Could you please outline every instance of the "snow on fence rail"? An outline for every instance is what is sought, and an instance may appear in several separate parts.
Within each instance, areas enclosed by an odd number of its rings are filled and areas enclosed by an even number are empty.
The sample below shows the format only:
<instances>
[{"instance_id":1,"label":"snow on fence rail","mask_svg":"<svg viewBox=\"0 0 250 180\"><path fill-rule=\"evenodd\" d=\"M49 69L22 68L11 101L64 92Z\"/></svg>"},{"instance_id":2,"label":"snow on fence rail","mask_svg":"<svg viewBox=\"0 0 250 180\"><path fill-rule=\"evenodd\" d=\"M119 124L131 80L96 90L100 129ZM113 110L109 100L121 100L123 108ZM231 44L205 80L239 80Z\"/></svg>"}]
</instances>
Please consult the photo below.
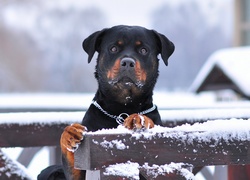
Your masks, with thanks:
<instances>
[{"instance_id":1,"label":"snow on fence rail","mask_svg":"<svg viewBox=\"0 0 250 180\"><path fill-rule=\"evenodd\" d=\"M53 146L58 145L60 136L64 128L68 125L76 122L80 123L85 112L28 112L26 113L0 113L0 147L24 147L47 146ZM204 122L208 120L237 118L246 119L250 118L250 111L248 108L236 109L219 109L214 109L182 110L159 110L163 121L164 126L172 127L186 123L193 124L196 122ZM19 138L17 142L17 137Z\"/></svg>"},{"instance_id":2,"label":"snow on fence rail","mask_svg":"<svg viewBox=\"0 0 250 180\"><path fill-rule=\"evenodd\" d=\"M92 94L80 94L74 93L76 94L52 93L48 93L26 94L14 94L9 93L7 94L0 94L0 111L1 113L12 112L61 112L78 111L82 111L86 110L91 102L94 95Z\"/></svg>"},{"instance_id":3,"label":"snow on fence rail","mask_svg":"<svg viewBox=\"0 0 250 180\"><path fill-rule=\"evenodd\" d=\"M81 122L84 112L40 112L12 113L0 113L0 147L27 147L50 146L58 146L61 133L66 126L74 122ZM202 136L208 130L210 130L210 134L213 126L206 126L208 123L219 122L215 119L223 119L219 127L217 123L213 125L222 129L220 130L230 136L234 137L241 132L249 132L250 125L249 124L250 113L249 108L245 107L243 108L239 108L201 109L193 110L195 109L177 110L160 110L160 113L163 120L164 126L168 126L171 127L187 123L195 125L180 126L168 129L169 134L176 135L176 138L180 140L184 137L189 137L197 133ZM249 134L246 134L247 141L241 142L236 139L232 139L233 146L230 148L236 148L234 152L228 151L215 151L218 152L216 157L219 159L220 155L227 160L226 162L222 159L223 164L232 164L236 163L241 164L249 164L249 150L247 150L247 154L243 156L245 160L241 160L241 153L239 159L236 155L238 152L238 146L242 152L246 152L242 146L243 145L249 149ZM181 164L170 164L166 167L177 168L182 172L186 172L186 168ZM229 122L236 121L236 120L230 118L237 118L242 119L237 121L239 124L229 128ZM204 123L203 128L201 125L197 126L197 122L204 122L208 120L215 120ZM201 142L202 141L196 144L198 149L200 147L200 143L206 147L208 143ZM216 149L217 149L217 146L213 147L208 146L208 150ZM182 162L185 155L185 149L183 146ZM146 166L146 164L138 166L136 165L139 169ZM185 143L185 147L191 148L191 146ZM209 164L205 161L199 165ZM0 163L0 168L5 167L2 161L3 166ZM237 127L241 127L235 131L233 129ZM197 154L194 148L192 153ZM240 125L245 121L246 125ZM212 138L210 143L215 142ZM228 143L224 146L229 148ZM174 160L177 157L171 156ZM218 159L214 164L219 163ZM237 173L237 176L244 173ZM186 129L180 129L186 126ZM169 137L166 142L170 141ZM179 137L183 132L183 136ZM232 159L232 157L237 158L237 159ZM194 130L195 126L198 128ZM240 142L239 146L236 145ZM230 121L225 119L231 119ZM197 158L196 162L199 162ZM166 168L165 166L160 168ZM88 133L86 137L88 138ZM151 169L154 168L150 166Z\"/></svg>"},{"instance_id":4,"label":"snow on fence rail","mask_svg":"<svg viewBox=\"0 0 250 180\"><path fill-rule=\"evenodd\" d=\"M9 93L7 94L0 94L0 113L13 112L56 112L83 111L87 109L91 103L91 102L95 94L89 93L65 93L45 93L23 94L14 94ZM190 93L167 93L155 92L153 98L154 102L160 110L169 110L198 109L202 109L239 108L250 108L250 101L243 101L219 102L215 101L214 95L197 95Z\"/></svg>"},{"instance_id":5,"label":"snow on fence rail","mask_svg":"<svg viewBox=\"0 0 250 180\"><path fill-rule=\"evenodd\" d=\"M35 113L0 113L0 147L25 147L48 146L59 146L59 142L61 134L66 126L70 125L69 124L77 122L80 123L85 112L47 112L39 113Z\"/></svg>"},{"instance_id":6,"label":"snow on fence rail","mask_svg":"<svg viewBox=\"0 0 250 180\"><path fill-rule=\"evenodd\" d=\"M246 119L250 118L250 107L246 107L238 108L240 107L234 108L225 108L219 107L221 108L215 108L197 109L167 110L160 110L160 113L164 126L171 127L173 127L187 123L189 124L193 124L197 122L204 122L209 120L222 119L228 119L235 118Z\"/></svg>"},{"instance_id":7,"label":"snow on fence rail","mask_svg":"<svg viewBox=\"0 0 250 180\"><path fill-rule=\"evenodd\" d=\"M185 125L174 128L165 128L157 126L144 132L136 132L130 131L121 126L117 129L109 130L103 130L95 132L86 133L83 142L75 153L75 167L84 170L99 170L97 173L100 179L110 179L120 177L132 179L139 179L139 170L147 178L152 179L152 173L155 177L160 176L162 177L165 172L165 176L169 176L169 172L165 168L173 167L173 163L177 166L182 165L188 167L196 167L212 165L250 164L250 120L234 119L229 120L219 120L202 123L197 123L194 125ZM185 174L189 177L186 177L180 172L182 168L177 168L175 172L176 176L188 179L192 177L189 172ZM125 166L130 167L134 165L134 170L126 171L119 170ZM114 169L109 171L111 166Z\"/></svg>"}]
</instances>

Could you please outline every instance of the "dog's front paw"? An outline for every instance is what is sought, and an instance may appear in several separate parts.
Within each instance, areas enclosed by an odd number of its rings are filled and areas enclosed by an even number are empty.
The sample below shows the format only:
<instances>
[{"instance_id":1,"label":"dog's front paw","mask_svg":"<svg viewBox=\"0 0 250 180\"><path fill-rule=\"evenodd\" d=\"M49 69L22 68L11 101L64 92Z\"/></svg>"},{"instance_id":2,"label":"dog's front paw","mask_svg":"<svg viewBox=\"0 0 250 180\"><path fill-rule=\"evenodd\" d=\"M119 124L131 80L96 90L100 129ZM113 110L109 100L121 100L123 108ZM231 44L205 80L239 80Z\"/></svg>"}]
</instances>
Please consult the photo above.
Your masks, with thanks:
<instances>
[{"instance_id":1,"label":"dog's front paw","mask_svg":"<svg viewBox=\"0 0 250 180\"><path fill-rule=\"evenodd\" d=\"M149 129L154 127L154 122L148 117L144 115L137 114L133 114L131 115L124 120L124 126L129 129Z\"/></svg>"},{"instance_id":2,"label":"dog's front paw","mask_svg":"<svg viewBox=\"0 0 250 180\"><path fill-rule=\"evenodd\" d=\"M77 149L81 141L83 140L84 136L84 132L88 131L86 127L81 125L81 124L76 123L71 125L65 128L63 133L62 133L60 141L61 148L62 150L64 149L73 152Z\"/></svg>"}]
</instances>

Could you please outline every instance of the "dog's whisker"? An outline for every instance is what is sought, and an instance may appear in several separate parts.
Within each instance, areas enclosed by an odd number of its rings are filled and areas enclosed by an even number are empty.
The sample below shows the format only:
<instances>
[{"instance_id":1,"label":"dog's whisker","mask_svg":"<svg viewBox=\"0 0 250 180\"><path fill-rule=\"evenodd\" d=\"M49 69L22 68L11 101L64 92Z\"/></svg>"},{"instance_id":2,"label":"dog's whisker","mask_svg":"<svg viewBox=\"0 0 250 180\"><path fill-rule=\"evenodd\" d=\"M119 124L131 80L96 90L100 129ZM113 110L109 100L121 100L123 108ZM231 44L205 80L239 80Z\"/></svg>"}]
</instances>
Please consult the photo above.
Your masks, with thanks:
<instances>
[{"instance_id":1,"label":"dog's whisker","mask_svg":"<svg viewBox=\"0 0 250 180\"><path fill-rule=\"evenodd\" d=\"M115 85L118 81L119 80L111 80L107 82L111 85Z\"/></svg>"},{"instance_id":2,"label":"dog's whisker","mask_svg":"<svg viewBox=\"0 0 250 180\"><path fill-rule=\"evenodd\" d=\"M134 84L131 82L126 82L125 84L129 86L132 86Z\"/></svg>"},{"instance_id":3,"label":"dog's whisker","mask_svg":"<svg viewBox=\"0 0 250 180\"><path fill-rule=\"evenodd\" d=\"M141 88L145 85L140 81L138 81L135 83L137 87Z\"/></svg>"},{"instance_id":4,"label":"dog's whisker","mask_svg":"<svg viewBox=\"0 0 250 180\"><path fill-rule=\"evenodd\" d=\"M132 99L129 95L128 97L127 95L126 100L131 100Z\"/></svg>"}]
</instances>

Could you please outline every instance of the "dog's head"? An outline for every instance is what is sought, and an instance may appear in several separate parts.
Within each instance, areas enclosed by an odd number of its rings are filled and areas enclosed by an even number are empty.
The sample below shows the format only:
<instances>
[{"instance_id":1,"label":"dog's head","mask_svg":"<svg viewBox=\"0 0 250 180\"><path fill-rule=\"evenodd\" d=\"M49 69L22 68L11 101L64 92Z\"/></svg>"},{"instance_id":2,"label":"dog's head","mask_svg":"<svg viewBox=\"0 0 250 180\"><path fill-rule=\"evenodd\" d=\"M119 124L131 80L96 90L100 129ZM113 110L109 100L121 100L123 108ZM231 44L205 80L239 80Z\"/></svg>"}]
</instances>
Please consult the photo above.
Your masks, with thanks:
<instances>
[{"instance_id":1,"label":"dog's head","mask_svg":"<svg viewBox=\"0 0 250 180\"><path fill-rule=\"evenodd\" d=\"M99 90L105 92L105 95L109 94L111 98L113 97L121 102L126 104L144 96L151 96L155 84L158 76L158 64L159 64L157 56L160 54L165 64L168 65L168 59L174 50L174 44L163 35L153 30L149 30L145 28L137 26L125 26L121 25L110 28L101 30L94 33L84 40L83 45L84 50L88 53L88 62L90 62L95 52L99 52L97 61L96 72L95 74L99 84Z\"/></svg>"}]
</instances>

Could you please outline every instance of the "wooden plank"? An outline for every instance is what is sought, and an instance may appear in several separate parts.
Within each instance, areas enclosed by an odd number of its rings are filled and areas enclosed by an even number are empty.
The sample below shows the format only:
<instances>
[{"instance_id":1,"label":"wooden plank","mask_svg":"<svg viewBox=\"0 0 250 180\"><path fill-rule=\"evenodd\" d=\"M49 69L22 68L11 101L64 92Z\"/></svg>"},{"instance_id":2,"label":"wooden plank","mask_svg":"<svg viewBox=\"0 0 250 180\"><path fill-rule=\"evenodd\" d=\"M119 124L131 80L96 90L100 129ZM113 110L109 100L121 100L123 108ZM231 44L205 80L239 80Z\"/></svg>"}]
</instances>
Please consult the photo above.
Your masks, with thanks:
<instances>
[{"instance_id":1,"label":"wooden plank","mask_svg":"<svg viewBox=\"0 0 250 180\"><path fill-rule=\"evenodd\" d=\"M5 123L7 124L1 124L0 127L0 147L26 147L47 146L59 146L60 137L64 129L68 124L64 123L56 124L51 123L51 124L47 123L47 124L40 123L22 124L11 124Z\"/></svg>"},{"instance_id":2,"label":"wooden plank","mask_svg":"<svg viewBox=\"0 0 250 180\"><path fill-rule=\"evenodd\" d=\"M84 170L98 170L113 164L120 163L124 163L128 161L136 162L142 165L146 162L150 165L154 164L161 165L168 164L172 162L179 163L181 162L191 164L195 166L221 165L240 164L250 164L250 139L239 140L239 138L233 137L229 139L215 139L211 138L210 140L199 138L207 135L205 132L170 132L168 133L157 133L149 139L149 138L142 136L139 137L134 134L99 134L87 133L83 142L75 153L75 167ZM250 138L250 132L246 132L246 136Z\"/></svg>"},{"instance_id":3,"label":"wooden plank","mask_svg":"<svg viewBox=\"0 0 250 180\"><path fill-rule=\"evenodd\" d=\"M36 153L42 149L42 147L34 147L30 148L24 148L21 153L17 159L17 161L27 168L32 160L32 159L35 155Z\"/></svg>"},{"instance_id":4,"label":"wooden plank","mask_svg":"<svg viewBox=\"0 0 250 180\"><path fill-rule=\"evenodd\" d=\"M48 146L59 146L60 137L65 127L71 124L76 122L80 123L85 112L60 112L42 113L36 112L38 113L0 113L0 147L25 147Z\"/></svg>"},{"instance_id":5,"label":"wooden plank","mask_svg":"<svg viewBox=\"0 0 250 180\"><path fill-rule=\"evenodd\" d=\"M228 167L228 180L249 180L250 178L250 165L232 165Z\"/></svg>"}]
</instances>

